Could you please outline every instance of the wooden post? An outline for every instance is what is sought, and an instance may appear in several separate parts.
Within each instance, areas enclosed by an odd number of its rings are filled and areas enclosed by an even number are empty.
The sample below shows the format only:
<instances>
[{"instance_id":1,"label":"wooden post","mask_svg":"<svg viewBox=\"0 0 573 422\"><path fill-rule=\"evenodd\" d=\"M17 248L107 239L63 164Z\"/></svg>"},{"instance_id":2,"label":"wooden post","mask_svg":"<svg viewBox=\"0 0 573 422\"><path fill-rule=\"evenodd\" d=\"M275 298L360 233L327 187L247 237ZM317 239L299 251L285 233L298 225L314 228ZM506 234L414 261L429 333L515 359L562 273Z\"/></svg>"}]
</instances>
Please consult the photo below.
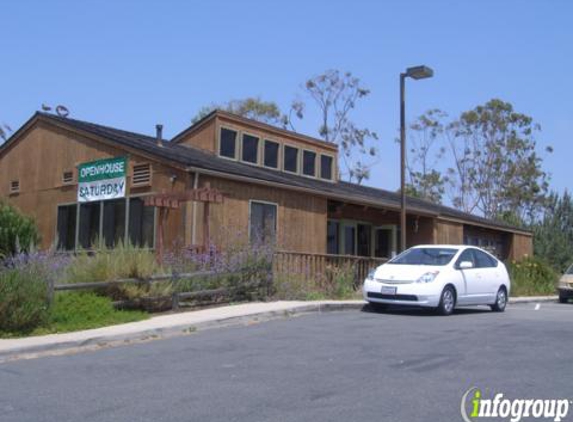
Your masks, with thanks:
<instances>
[{"instance_id":1,"label":"wooden post","mask_svg":"<svg viewBox=\"0 0 573 422\"><path fill-rule=\"evenodd\" d=\"M55 283L52 277L51 276L48 280L47 298L48 306L50 306L53 304L54 296L54 285Z\"/></svg>"},{"instance_id":2,"label":"wooden post","mask_svg":"<svg viewBox=\"0 0 573 422\"><path fill-rule=\"evenodd\" d=\"M179 294L178 290L179 286L178 279L179 281L179 275L176 273L172 273L171 281L172 293L172 310L176 311L179 310Z\"/></svg>"},{"instance_id":3,"label":"wooden post","mask_svg":"<svg viewBox=\"0 0 573 422\"><path fill-rule=\"evenodd\" d=\"M203 225L203 244L205 253L209 251L210 245L210 220L209 216L210 212L210 203L208 202L204 202Z\"/></svg>"},{"instance_id":4,"label":"wooden post","mask_svg":"<svg viewBox=\"0 0 573 422\"><path fill-rule=\"evenodd\" d=\"M158 207L158 218L157 233L156 256L157 261L159 265L163 265L163 260L164 238L164 217L166 212L166 208L162 207Z\"/></svg>"}]
</instances>

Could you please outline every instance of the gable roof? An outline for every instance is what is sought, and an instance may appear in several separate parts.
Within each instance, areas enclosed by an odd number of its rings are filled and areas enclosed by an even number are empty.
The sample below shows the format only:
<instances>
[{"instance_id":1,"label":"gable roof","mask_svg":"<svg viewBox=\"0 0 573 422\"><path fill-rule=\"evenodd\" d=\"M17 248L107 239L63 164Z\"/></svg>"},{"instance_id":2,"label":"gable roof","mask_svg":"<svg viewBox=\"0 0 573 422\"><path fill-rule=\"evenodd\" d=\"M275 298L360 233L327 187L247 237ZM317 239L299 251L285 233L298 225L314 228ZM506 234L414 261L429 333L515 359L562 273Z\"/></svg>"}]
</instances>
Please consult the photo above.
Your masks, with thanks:
<instances>
[{"instance_id":1,"label":"gable roof","mask_svg":"<svg viewBox=\"0 0 573 422\"><path fill-rule=\"evenodd\" d=\"M164 139L163 146L158 146L154 137L79 120L61 117L41 112L37 112L0 147L0 158L20 137L28 129L39 120L101 138L112 144L137 151L171 165L184 168L189 171L195 171L220 177L264 184L295 190L314 195L324 196L332 199L377 207L382 207L396 210L400 210L400 193L341 181L332 182L309 178L221 158L212 153L187 146L179 145ZM500 230L530 234L530 231L460 211L456 209L413 197L407 197L408 210L417 214L457 221Z\"/></svg>"}]
</instances>

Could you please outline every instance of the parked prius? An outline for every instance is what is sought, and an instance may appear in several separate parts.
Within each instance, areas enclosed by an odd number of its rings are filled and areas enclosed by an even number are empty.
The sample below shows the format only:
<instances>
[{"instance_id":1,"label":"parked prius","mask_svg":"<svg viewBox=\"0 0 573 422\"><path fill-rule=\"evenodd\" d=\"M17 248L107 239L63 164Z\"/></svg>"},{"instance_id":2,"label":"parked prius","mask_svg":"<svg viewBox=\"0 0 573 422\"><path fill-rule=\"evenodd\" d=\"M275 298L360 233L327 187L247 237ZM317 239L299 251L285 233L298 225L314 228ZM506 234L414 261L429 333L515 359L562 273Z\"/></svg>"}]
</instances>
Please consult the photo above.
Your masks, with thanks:
<instances>
[{"instance_id":1,"label":"parked prius","mask_svg":"<svg viewBox=\"0 0 573 422\"><path fill-rule=\"evenodd\" d=\"M489 305L493 311L504 312L510 292L510 279L505 265L492 255L477 247L450 245L421 245L409 249L386 263L371 271L364 283L363 290L364 299L376 308L382 309L390 305L403 305L433 308L443 315L450 315L457 306L476 305Z\"/></svg>"},{"instance_id":2,"label":"parked prius","mask_svg":"<svg viewBox=\"0 0 573 422\"><path fill-rule=\"evenodd\" d=\"M567 303L569 299L573 298L573 265L571 265L559 280L558 286L559 302L562 303Z\"/></svg>"}]
</instances>

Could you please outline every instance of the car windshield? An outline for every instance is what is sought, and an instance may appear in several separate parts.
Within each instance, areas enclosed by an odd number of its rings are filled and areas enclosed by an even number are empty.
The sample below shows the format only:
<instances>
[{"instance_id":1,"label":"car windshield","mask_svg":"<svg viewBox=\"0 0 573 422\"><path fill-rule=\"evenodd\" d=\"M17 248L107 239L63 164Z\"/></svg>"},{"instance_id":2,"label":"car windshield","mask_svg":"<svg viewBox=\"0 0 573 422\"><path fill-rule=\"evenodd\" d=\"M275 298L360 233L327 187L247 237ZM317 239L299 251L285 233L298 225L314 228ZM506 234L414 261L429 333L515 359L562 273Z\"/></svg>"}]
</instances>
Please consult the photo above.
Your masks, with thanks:
<instances>
[{"instance_id":1,"label":"car windshield","mask_svg":"<svg viewBox=\"0 0 573 422\"><path fill-rule=\"evenodd\" d=\"M406 251L388 262L389 264L410 265L446 266L450 262L458 251L457 249L447 248L414 248Z\"/></svg>"},{"instance_id":2,"label":"car windshield","mask_svg":"<svg viewBox=\"0 0 573 422\"><path fill-rule=\"evenodd\" d=\"M569 275L573 275L573 265L572 265L567 269L566 274Z\"/></svg>"}]
</instances>

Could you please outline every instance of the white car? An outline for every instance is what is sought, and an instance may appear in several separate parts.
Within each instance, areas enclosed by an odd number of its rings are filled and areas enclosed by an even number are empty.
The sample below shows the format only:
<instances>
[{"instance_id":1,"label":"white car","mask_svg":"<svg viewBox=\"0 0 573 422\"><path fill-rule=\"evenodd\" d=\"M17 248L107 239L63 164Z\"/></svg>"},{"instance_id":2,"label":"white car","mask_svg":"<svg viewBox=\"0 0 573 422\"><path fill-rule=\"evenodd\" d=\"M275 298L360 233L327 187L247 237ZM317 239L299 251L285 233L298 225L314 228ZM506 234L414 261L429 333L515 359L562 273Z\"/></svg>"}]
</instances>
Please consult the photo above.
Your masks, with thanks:
<instances>
[{"instance_id":1,"label":"white car","mask_svg":"<svg viewBox=\"0 0 573 422\"><path fill-rule=\"evenodd\" d=\"M433 308L443 315L450 315L457 306L476 305L489 305L493 311L504 312L510 292L510 279L505 265L495 257L478 247L454 245L422 245L408 249L388 262L371 271L364 283L363 290L364 299L375 308L382 309L390 305L403 305Z\"/></svg>"}]
</instances>

